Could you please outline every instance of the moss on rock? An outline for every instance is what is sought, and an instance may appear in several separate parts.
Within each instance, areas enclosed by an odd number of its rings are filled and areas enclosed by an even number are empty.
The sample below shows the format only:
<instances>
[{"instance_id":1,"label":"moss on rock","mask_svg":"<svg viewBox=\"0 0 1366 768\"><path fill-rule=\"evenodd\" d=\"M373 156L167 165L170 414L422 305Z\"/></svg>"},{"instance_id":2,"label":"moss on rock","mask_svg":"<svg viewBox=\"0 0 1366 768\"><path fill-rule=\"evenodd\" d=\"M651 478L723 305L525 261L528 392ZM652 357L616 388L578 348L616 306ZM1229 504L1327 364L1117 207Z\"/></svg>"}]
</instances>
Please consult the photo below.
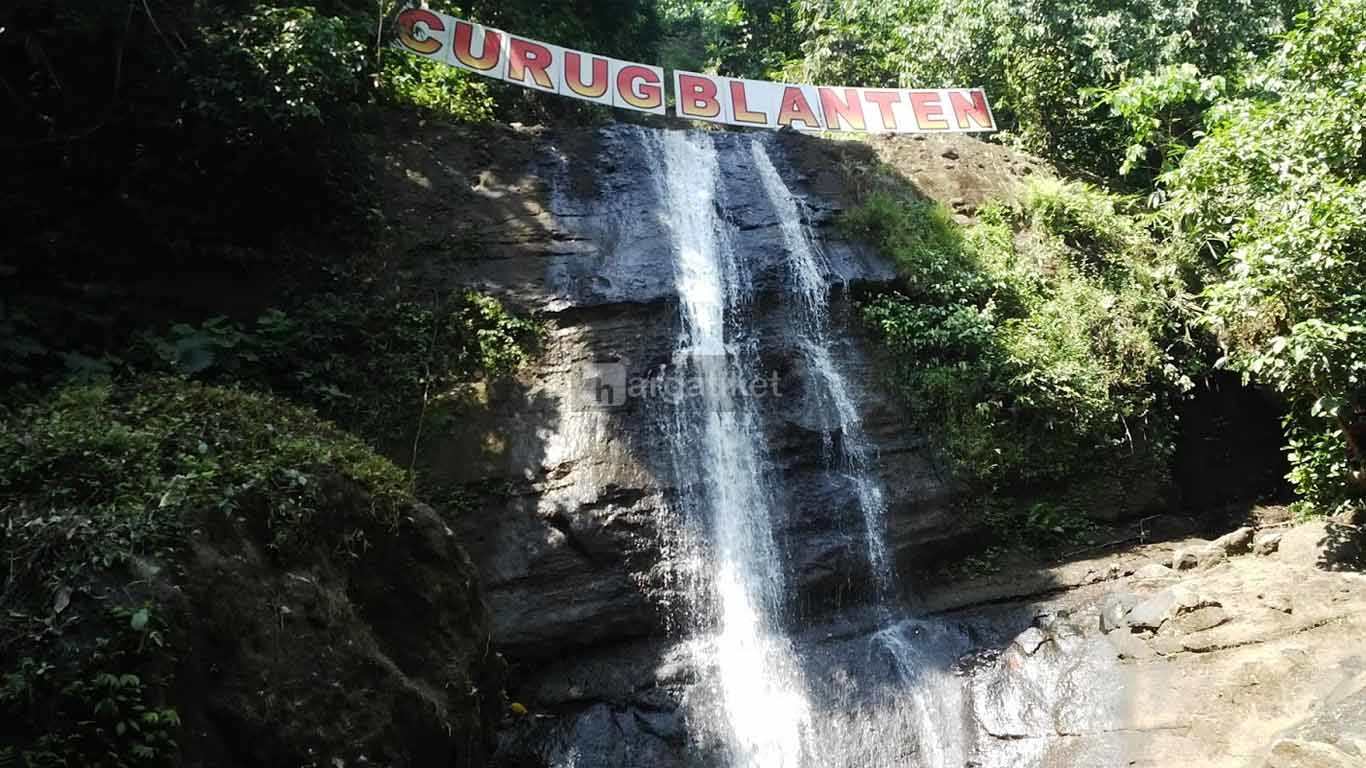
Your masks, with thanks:
<instances>
[{"instance_id":1,"label":"moss on rock","mask_svg":"<svg viewBox=\"0 0 1366 768\"><path fill-rule=\"evenodd\" d=\"M272 397L166 378L67 387L0 424L0 503L6 520L0 547L8 565L0 607L7 618L0 633L0 700L16 737L0 756L30 765L330 765L333 757L395 765L459 764L484 751L485 713L498 711L497 685L475 571L438 515L412 499L408 475L355 439L307 411Z\"/></svg>"}]
</instances>

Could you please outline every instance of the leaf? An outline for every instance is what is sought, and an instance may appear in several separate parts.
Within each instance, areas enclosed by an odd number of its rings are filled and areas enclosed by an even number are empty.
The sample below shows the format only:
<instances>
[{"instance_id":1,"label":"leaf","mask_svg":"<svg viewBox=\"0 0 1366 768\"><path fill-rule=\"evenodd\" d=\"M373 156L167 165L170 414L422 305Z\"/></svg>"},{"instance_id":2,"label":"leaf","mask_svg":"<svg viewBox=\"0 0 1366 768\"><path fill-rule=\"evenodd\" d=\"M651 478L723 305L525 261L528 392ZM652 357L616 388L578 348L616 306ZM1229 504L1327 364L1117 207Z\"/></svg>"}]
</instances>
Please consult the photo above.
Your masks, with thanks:
<instances>
[{"instance_id":1,"label":"leaf","mask_svg":"<svg viewBox=\"0 0 1366 768\"><path fill-rule=\"evenodd\" d=\"M133 613L130 619L130 625L133 630L141 632L146 628L150 617L149 612L145 607Z\"/></svg>"},{"instance_id":2,"label":"leaf","mask_svg":"<svg viewBox=\"0 0 1366 768\"><path fill-rule=\"evenodd\" d=\"M175 364L184 374L193 374L201 372L211 367L215 362L216 356L211 348L187 339L183 339L176 344L176 355Z\"/></svg>"},{"instance_id":3,"label":"leaf","mask_svg":"<svg viewBox=\"0 0 1366 768\"><path fill-rule=\"evenodd\" d=\"M69 606L71 598L72 591L69 587L63 586L58 591L54 599L53 610L54 614L60 614Z\"/></svg>"}]
</instances>

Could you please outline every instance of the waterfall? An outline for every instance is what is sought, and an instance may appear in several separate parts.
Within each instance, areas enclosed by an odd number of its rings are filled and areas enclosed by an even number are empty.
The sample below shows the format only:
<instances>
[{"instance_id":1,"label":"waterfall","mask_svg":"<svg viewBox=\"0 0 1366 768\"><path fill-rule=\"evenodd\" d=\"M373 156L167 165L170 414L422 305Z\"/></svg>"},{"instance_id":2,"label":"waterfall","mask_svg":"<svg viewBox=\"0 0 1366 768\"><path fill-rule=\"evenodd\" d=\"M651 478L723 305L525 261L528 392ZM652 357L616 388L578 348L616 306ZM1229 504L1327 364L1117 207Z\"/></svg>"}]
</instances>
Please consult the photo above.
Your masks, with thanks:
<instances>
[{"instance_id":1,"label":"waterfall","mask_svg":"<svg viewBox=\"0 0 1366 768\"><path fill-rule=\"evenodd\" d=\"M810 379L818 383L820 406L834 418L828 429L840 438L832 442L831 466L852 484L864 524L864 538L873 587L872 601L882 627L868 640L870 657L885 654L890 663L890 679L870 681L882 689L879 701L869 702L852 680L841 697L845 706L857 710L851 724L823 722L822 763L828 765L869 766L915 765L924 768L956 768L964 762L967 752L957 714L961 709L961 683L944 671L963 639L942 624L909 619L897 620L895 575L886 544L886 501L875 468L873 449L862 428L862 422L849 381L834 359L829 328L830 272L817 239L811 232L803 201L786 185L767 151L767 137L751 139L750 147L754 165L780 226L788 266L787 297L794 310L800 347ZM907 733L917 746L912 756L907 754L907 743L888 734Z\"/></svg>"},{"instance_id":2,"label":"waterfall","mask_svg":"<svg viewBox=\"0 0 1366 768\"><path fill-rule=\"evenodd\" d=\"M836 422L832 431L840 434L835 467L853 483L865 526L864 537L877 603L884 605L894 594L894 572L888 556L885 536L886 504L881 486L875 476L872 450L862 429L860 416L848 381L833 361L828 325L830 286L827 266L818 244L809 231L800 201L785 184L768 154L764 140L755 137L750 144L753 161L765 191L778 219L791 270L791 290L799 316L800 344L808 369L819 383L827 412L833 412Z\"/></svg>"},{"instance_id":3,"label":"waterfall","mask_svg":"<svg viewBox=\"0 0 1366 768\"><path fill-rule=\"evenodd\" d=\"M673 355L674 375L687 377L697 394L680 400L668 436L680 480L686 529L695 532L697 571L710 573L709 598L694 608L696 625L711 635L695 642L700 656L715 668L710 688L715 694L706 726L721 734L736 768L795 768L802 765L810 714L802 676L792 646L777 624L785 594L781 556L773 535L771 495L765 479L765 443L754 403L734 392L732 384L752 380L756 363L728 320L742 311L750 290L737 266L726 222L718 213L719 170L716 151L708 134L666 133L650 135L658 165L654 170L675 252L675 274L682 326Z\"/></svg>"},{"instance_id":4,"label":"waterfall","mask_svg":"<svg viewBox=\"0 0 1366 768\"><path fill-rule=\"evenodd\" d=\"M827 467L851 489L871 581L871 624L854 632L845 647L806 641L784 621L791 603L782 548L776 534L782 522L762 420L766 402L743 389L762 372L751 309L756 293L746 253L737 247L737 226L727 218L726 174L750 170L723 168L712 133L634 129L651 163L659 216L670 242L680 327L665 375L688 381L660 421L674 476L677 538L668 549L688 583L687 649L698 678L684 702L694 746L700 752L718 750L727 768L958 768L968 758L963 738L961 681L948 672L965 639L944 624L901 618L886 536L887 503L875 469L875 453L864 432L854 389L839 361L830 327L831 268L807 221L802 199L790 190L769 156L764 137L729 137L728 163L747 163L778 225L782 258L778 294L792 326L782 334L797 350L811 409L820 414Z\"/></svg>"}]
</instances>

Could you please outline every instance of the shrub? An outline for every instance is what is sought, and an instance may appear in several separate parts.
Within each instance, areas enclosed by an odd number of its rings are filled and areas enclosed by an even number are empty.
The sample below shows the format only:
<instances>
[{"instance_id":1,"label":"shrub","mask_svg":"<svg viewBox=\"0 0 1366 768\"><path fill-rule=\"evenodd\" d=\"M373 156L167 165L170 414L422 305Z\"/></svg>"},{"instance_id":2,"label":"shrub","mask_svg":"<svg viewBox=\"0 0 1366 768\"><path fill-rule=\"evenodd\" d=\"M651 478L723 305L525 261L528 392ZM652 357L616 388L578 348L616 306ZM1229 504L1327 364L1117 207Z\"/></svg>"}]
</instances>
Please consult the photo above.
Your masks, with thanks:
<instances>
[{"instance_id":1,"label":"shrub","mask_svg":"<svg viewBox=\"0 0 1366 768\"><path fill-rule=\"evenodd\" d=\"M1147 0L1116 3L1087 0L1008 0L859 2L812 0L796 4L802 30L799 59L788 67L789 74L811 82L871 86L940 87L982 86L989 91L998 120L1027 148L1065 166L1106 178L1117 172L1130 142L1128 126L1085 94L1096 89L1112 89L1132 78L1187 64L1207 73L1225 73L1237 68L1247 57L1271 50L1301 4L1279 0L1223 0L1211 3L1182 0Z\"/></svg>"},{"instance_id":2,"label":"shrub","mask_svg":"<svg viewBox=\"0 0 1366 768\"><path fill-rule=\"evenodd\" d=\"M1072 486L1085 483L1097 465L1112 464L1115 473L1164 479L1172 447L1171 399L1190 382L1180 376L1172 338L1184 324L1169 298L1183 289L1138 221L1122 213L1126 201L1087 187L1043 178L1028 187L1018 211L987 205L976 223L962 230L941 209L924 201L877 195L847 217L846 224L893 256L902 274L901 290L866 301L862 317L892 361L892 381L922 425L939 440L960 478L990 497L1035 497L1034 509L1005 501L995 518L1037 528L1031 522L1074 514ZM1082 528L1069 524L1043 526L1074 535Z\"/></svg>"},{"instance_id":3,"label":"shrub","mask_svg":"<svg viewBox=\"0 0 1366 768\"><path fill-rule=\"evenodd\" d=\"M175 568L195 535L216 520L240 518L259 531L273 558L288 566L315 548L353 558L363 553L375 531L393 530L410 501L406 474L310 412L266 396L160 377L126 382L69 386L0 423L0 507L6 516L0 551L9 567L0 596L0 706L7 718L7 744L0 756L28 765L153 766L175 764L179 719L168 698L177 654L185 649L157 574ZM369 501L367 522L324 520L337 502L328 489L336 479L360 489Z\"/></svg>"},{"instance_id":4,"label":"shrub","mask_svg":"<svg viewBox=\"0 0 1366 768\"><path fill-rule=\"evenodd\" d=\"M386 52L379 80L381 91L385 98L394 104L416 106L446 118L469 123L487 122L493 118L494 104L487 82L473 75L443 64L396 52Z\"/></svg>"},{"instance_id":5,"label":"shrub","mask_svg":"<svg viewBox=\"0 0 1366 768\"><path fill-rule=\"evenodd\" d=\"M1249 74L1243 95L1220 102L1208 112L1209 135L1163 180L1172 195L1165 211L1175 233L1173 246L1182 258L1202 267L1209 322L1227 352L1222 364L1282 391L1289 403L1291 479L1308 507L1321 513L1366 504L1366 267L1366 148L1362 116L1366 111L1366 4L1356 0L1327 0L1305 15L1278 51Z\"/></svg>"},{"instance_id":6,"label":"shrub","mask_svg":"<svg viewBox=\"0 0 1366 768\"><path fill-rule=\"evenodd\" d=\"M381 298L366 294L319 293L290 312L268 311L249 327L218 316L198 325L176 324L164 335L144 337L143 346L172 371L213 381L239 381L269 389L307 404L379 444L406 434L423 416L429 403L458 404L468 383L507 376L520 367L539 344L542 329L535 321L512 314L497 299L471 291L458 291L436 302L418 302L395 297Z\"/></svg>"}]
</instances>

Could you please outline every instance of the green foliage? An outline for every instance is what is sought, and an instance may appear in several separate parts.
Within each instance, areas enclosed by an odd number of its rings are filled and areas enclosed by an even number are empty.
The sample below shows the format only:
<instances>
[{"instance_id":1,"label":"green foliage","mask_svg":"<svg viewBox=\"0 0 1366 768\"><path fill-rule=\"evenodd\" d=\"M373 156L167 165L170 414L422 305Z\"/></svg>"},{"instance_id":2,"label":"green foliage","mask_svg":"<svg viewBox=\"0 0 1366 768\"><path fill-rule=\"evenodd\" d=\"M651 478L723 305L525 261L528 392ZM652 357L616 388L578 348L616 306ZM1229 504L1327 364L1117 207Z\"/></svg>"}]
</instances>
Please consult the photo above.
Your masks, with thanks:
<instances>
[{"instance_id":1,"label":"green foliage","mask_svg":"<svg viewBox=\"0 0 1366 768\"><path fill-rule=\"evenodd\" d=\"M512 314L496 299L474 292L458 292L438 301L420 303L401 299L379 300L370 295L325 293L314 296L290 314L275 310L263 314L250 329L220 316L196 326L177 324L164 336L149 336L143 341L165 365L184 375L252 383L312 405L329 417L379 442L406 434L433 403L457 406L472 381L507 376L523 365L539 343L542 328L535 322Z\"/></svg>"},{"instance_id":2,"label":"green foliage","mask_svg":"<svg viewBox=\"0 0 1366 768\"><path fill-rule=\"evenodd\" d=\"M569 47L581 49L634 61L654 62L661 31L661 21L655 0L596 0L592 3L568 4L547 0L464 0L451 12L522 35ZM431 7L442 8L447 3L437 2Z\"/></svg>"},{"instance_id":3,"label":"green foliage","mask_svg":"<svg viewBox=\"0 0 1366 768\"><path fill-rule=\"evenodd\" d=\"M5 502L40 516L51 510L78 510L99 524L104 540L89 540L95 560L106 567L124 557L153 551L175 540L183 517L191 511L211 509L225 513L257 515L270 526L274 543L283 551L307 541L311 523L328 502L318 473L332 471L362 487L373 500L372 513L380 520L392 521L407 499L408 478L365 446L307 411L265 396L168 379L152 379L118 386L94 384L65 388L6 423L0 433L0 491ZM60 578L62 570L54 567L47 577Z\"/></svg>"},{"instance_id":4,"label":"green foliage","mask_svg":"<svg viewBox=\"0 0 1366 768\"><path fill-rule=\"evenodd\" d=\"M196 111L225 126L237 128L227 135L240 140L257 138L254 134L241 135L255 125L268 124L277 129L288 129L302 123L330 123L330 117L358 105L367 60L366 47L346 19L325 16L308 7L273 7L260 5L239 16L226 16L204 30L203 46L192 52L198 59L188 73L188 87L194 95Z\"/></svg>"},{"instance_id":5,"label":"green foliage","mask_svg":"<svg viewBox=\"0 0 1366 768\"><path fill-rule=\"evenodd\" d=\"M487 80L443 64L400 53L387 53L379 79L381 91L388 100L399 105L411 105L457 121L472 123L488 122L493 118L494 104Z\"/></svg>"},{"instance_id":6,"label":"green foliage","mask_svg":"<svg viewBox=\"0 0 1366 768\"><path fill-rule=\"evenodd\" d=\"M265 396L165 379L144 379L119 385L93 384L66 387L0 423L0 508L6 517L0 552L8 566L0 602L6 621L0 631L0 702L17 756L27 765L154 766L175 764L179 720L169 701L178 634L156 574L173 569L194 535L210 520L240 520L261 532L272 555L287 565L315 546L358 557L367 545L366 531L392 530L410 499L407 475L357 441L302 409ZM336 525L333 483L352 483L369 501L364 520Z\"/></svg>"},{"instance_id":7,"label":"green foliage","mask_svg":"<svg viewBox=\"0 0 1366 768\"><path fill-rule=\"evenodd\" d=\"M1224 73L1237 68L1246 57L1269 49L1298 6L1281 0L1223 0L1211 4L1179 0L1132 0L1120 4L1078 0L972 0L952 3L939 0L897 0L890 2L831 0L798 0L802 59L788 70L806 82L917 87L982 86L989 92L998 118L1028 148L1064 165L1105 176L1115 173L1128 141L1123 123L1078 95L1091 89L1112 89L1129 79L1189 63L1201 72Z\"/></svg>"},{"instance_id":8,"label":"green foliage","mask_svg":"<svg viewBox=\"0 0 1366 768\"><path fill-rule=\"evenodd\" d=\"M1153 174L1173 170L1180 158L1202 135L1201 120L1204 109L1222 96L1226 88L1224 76L1201 77L1197 67L1188 63L1177 66L1167 66L1156 72L1129 79L1112 89L1100 92L1102 102L1127 123L1131 133L1124 161L1118 172L1126 175L1141 167ZM1154 152L1158 157L1156 163L1149 163Z\"/></svg>"},{"instance_id":9,"label":"green foliage","mask_svg":"<svg viewBox=\"0 0 1366 768\"><path fill-rule=\"evenodd\" d=\"M16 721L21 731L40 715L42 731L28 743L21 741L0 749L0 759L8 756L34 768L56 768L69 765L98 766L102 768L140 768L175 765L178 749L176 740L181 721L175 709L161 704L163 680L150 683L134 673L112 671L145 666L149 654L142 648L143 631L110 622L114 637L99 636L85 654L68 653L41 662L27 655L5 672L0 688L0 710Z\"/></svg>"},{"instance_id":10,"label":"green foliage","mask_svg":"<svg viewBox=\"0 0 1366 768\"><path fill-rule=\"evenodd\" d=\"M868 237L895 260L903 277L902 291L866 302L862 316L893 362L892 381L921 423L931 427L962 479L993 496L1058 494L1086 478L1097 465L1114 463L1116 472L1161 477L1173 446L1169 398L1190 382L1180 378L1170 346L1184 320L1171 310L1181 286L1135 220L1120 211L1125 202L1087 187L1044 179L1030 186L1018 212L988 205L969 229L958 228L941 207L923 201L875 195L845 220L855 233ZM997 517L1014 520L1013 528L1069 539L1079 532L1074 513L1043 514L1049 507L1021 508L1006 502Z\"/></svg>"},{"instance_id":11,"label":"green foliage","mask_svg":"<svg viewBox=\"0 0 1366 768\"><path fill-rule=\"evenodd\" d=\"M1245 94L1218 103L1206 116L1209 133L1164 180L1172 197L1166 210L1175 231L1173 246L1184 259L1204 265L1208 319L1227 352L1225 364L1284 393L1291 407L1288 426L1293 482L1309 506L1321 512L1366 503L1366 267L1366 117L1366 6L1360 0L1329 0L1304 17L1277 52L1248 75Z\"/></svg>"}]
</instances>

